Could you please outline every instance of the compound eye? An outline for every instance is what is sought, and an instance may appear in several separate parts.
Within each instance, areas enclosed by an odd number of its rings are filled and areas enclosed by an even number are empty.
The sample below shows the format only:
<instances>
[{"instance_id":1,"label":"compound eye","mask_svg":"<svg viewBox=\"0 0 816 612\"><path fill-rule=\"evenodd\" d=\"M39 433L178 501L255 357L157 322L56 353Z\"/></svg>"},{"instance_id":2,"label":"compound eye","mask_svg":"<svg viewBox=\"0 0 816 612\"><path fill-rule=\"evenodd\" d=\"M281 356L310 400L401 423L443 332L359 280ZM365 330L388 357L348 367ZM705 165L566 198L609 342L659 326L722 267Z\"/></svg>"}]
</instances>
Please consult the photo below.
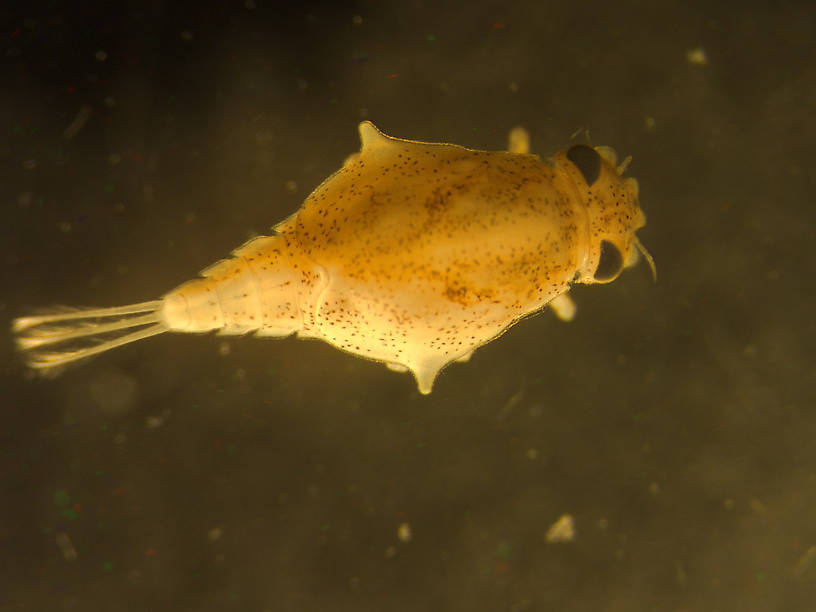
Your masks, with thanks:
<instances>
[{"instance_id":1,"label":"compound eye","mask_svg":"<svg viewBox=\"0 0 816 612\"><path fill-rule=\"evenodd\" d=\"M612 281L620 272L623 266L623 260L621 252L615 245L608 241L602 240L600 246L600 255L598 265L594 274L595 281Z\"/></svg>"},{"instance_id":2,"label":"compound eye","mask_svg":"<svg viewBox=\"0 0 816 612\"><path fill-rule=\"evenodd\" d=\"M577 168L586 182L587 186L591 187L597 180L600 174L601 162L601 157L593 148L585 145L574 145L568 149L566 156Z\"/></svg>"}]
</instances>

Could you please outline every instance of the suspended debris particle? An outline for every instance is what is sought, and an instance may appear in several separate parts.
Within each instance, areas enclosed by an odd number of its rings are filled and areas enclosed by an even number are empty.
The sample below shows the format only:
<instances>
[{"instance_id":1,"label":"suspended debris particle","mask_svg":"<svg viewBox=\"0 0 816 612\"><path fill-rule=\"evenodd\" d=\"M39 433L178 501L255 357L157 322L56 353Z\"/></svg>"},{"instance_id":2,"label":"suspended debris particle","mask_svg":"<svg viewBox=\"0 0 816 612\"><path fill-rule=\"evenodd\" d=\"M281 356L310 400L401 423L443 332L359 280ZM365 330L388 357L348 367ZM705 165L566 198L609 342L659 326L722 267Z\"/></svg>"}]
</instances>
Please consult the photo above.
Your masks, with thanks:
<instances>
[{"instance_id":1,"label":"suspended debris particle","mask_svg":"<svg viewBox=\"0 0 816 612\"><path fill-rule=\"evenodd\" d=\"M701 47L697 47L686 52L686 59L689 64L696 65L707 65L709 61L706 54L704 49Z\"/></svg>"},{"instance_id":2,"label":"suspended debris particle","mask_svg":"<svg viewBox=\"0 0 816 612\"><path fill-rule=\"evenodd\" d=\"M412 531L409 523L405 522L399 525L397 531L397 535L399 540L404 543L410 542L412 539Z\"/></svg>"},{"instance_id":3,"label":"suspended debris particle","mask_svg":"<svg viewBox=\"0 0 816 612\"><path fill-rule=\"evenodd\" d=\"M81 130L90 117L92 108L90 105L84 104L80 106L80 107L72 123L66 127L63 133L64 138L70 140Z\"/></svg>"},{"instance_id":4,"label":"suspended debris particle","mask_svg":"<svg viewBox=\"0 0 816 612\"><path fill-rule=\"evenodd\" d=\"M58 533L55 540L65 560L70 562L76 560L77 556L77 552L69 536L65 533Z\"/></svg>"},{"instance_id":5,"label":"suspended debris particle","mask_svg":"<svg viewBox=\"0 0 816 612\"><path fill-rule=\"evenodd\" d=\"M575 540L575 533L574 520L572 516L568 514L564 514L553 523L546 534L546 540L551 543L568 542Z\"/></svg>"}]
</instances>

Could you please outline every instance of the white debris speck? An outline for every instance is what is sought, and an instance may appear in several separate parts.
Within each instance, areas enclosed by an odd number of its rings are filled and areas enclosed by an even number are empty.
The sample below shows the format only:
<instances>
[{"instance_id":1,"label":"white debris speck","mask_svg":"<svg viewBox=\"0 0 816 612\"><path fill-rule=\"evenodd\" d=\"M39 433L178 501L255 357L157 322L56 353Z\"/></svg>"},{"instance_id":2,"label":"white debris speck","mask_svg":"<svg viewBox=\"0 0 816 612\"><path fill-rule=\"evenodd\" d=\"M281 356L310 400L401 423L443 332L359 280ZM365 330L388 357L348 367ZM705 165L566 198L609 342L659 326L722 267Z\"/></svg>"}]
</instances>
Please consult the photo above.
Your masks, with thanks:
<instances>
[{"instance_id":1,"label":"white debris speck","mask_svg":"<svg viewBox=\"0 0 816 612\"><path fill-rule=\"evenodd\" d=\"M572 516L568 514L564 514L555 521L550 527L546 534L546 541L552 543L573 541L575 538L575 531L574 520Z\"/></svg>"},{"instance_id":2,"label":"white debris speck","mask_svg":"<svg viewBox=\"0 0 816 612\"><path fill-rule=\"evenodd\" d=\"M406 543L411 541L412 537L412 531L409 523L402 523L398 526L397 533L398 539L402 542Z\"/></svg>"},{"instance_id":3,"label":"white debris speck","mask_svg":"<svg viewBox=\"0 0 816 612\"><path fill-rule=\"evenodd\" d=\"M709 62L706 53L702 47L697 47L686 52L686 59L689 64L700 65L707 65Z\"/></svg>"}]
</instances>

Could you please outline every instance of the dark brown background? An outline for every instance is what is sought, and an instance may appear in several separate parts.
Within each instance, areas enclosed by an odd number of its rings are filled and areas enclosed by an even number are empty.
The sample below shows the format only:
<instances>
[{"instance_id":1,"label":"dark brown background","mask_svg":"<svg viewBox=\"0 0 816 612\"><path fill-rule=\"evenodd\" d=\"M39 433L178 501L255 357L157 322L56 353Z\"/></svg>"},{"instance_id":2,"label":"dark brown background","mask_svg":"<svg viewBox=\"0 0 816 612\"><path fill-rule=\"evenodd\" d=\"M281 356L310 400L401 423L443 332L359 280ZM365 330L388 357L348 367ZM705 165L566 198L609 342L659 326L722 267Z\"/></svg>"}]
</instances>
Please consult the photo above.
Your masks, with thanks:
<instances>
[{"instance_id":1,"label":"dark brown background","mask_svg":"<svg viewBox=\"0 0 816 612\"><path fill-rule=\"evenodd\" d=\"M588 127L593 141L631 155L649 225L639 234L659 265L657 285L642 264L607 287L579 287L577 320L561 324L549 312L524 322L462 364L444 371L430 397L420 397L412 380L315 342L165 336L110 353L48 382L28 378L3 331L0 454L0 610L494 611L499 610L809 610L816 599L816 431L813 221L816 85L816 14L810 2L394 2L326 3L288 10L257 0L204 8L205 3L36 3L0 10L5 48L0 106L0 178L3 212L0 312L6 320L49 304L114 305L155 298L286 216L357 146L356 123L366 117L392 135L498 150L514 124L529 128L535 150L545 155L569 144L572 133ZM572 543L546 543L546 529L565 512L575 517L577 536ZM72 139L63 134L85 104L90 118ZM710 63L691 64L685 54L703 47ZM410 523L413 541L399 542L399 524ZM73 561L63 555L67 536L77 554Z\"/></svg>"}]
</instances>

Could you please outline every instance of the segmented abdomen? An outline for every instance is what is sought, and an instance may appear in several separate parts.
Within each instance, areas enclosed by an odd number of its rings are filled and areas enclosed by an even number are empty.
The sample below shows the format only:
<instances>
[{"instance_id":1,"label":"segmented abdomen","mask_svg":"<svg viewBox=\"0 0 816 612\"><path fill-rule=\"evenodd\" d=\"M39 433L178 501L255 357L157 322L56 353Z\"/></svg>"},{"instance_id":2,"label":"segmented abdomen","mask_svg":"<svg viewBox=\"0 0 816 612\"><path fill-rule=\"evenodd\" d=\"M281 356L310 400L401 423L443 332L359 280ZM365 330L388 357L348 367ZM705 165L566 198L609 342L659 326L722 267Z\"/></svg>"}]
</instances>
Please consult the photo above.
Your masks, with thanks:
<instances>
[{"instance_id":1,"label":"segmented abdomen","mask_svg":"<svg viewBox=\"0 0 816 612\"><path fill-rule=\"evenodd\" d=\"M220 261L204 270L201 278L186 282L164 296L161 315L169 330L185 332L202 332L217 330L223 334L242 334L255 331L259 335L286 336L302 328L302 318L299 303L300 272L297 265L293 265L291 253L284 236L260 236L249 241L233 252L233 258Z\"/></svg>"}]
</instances>

